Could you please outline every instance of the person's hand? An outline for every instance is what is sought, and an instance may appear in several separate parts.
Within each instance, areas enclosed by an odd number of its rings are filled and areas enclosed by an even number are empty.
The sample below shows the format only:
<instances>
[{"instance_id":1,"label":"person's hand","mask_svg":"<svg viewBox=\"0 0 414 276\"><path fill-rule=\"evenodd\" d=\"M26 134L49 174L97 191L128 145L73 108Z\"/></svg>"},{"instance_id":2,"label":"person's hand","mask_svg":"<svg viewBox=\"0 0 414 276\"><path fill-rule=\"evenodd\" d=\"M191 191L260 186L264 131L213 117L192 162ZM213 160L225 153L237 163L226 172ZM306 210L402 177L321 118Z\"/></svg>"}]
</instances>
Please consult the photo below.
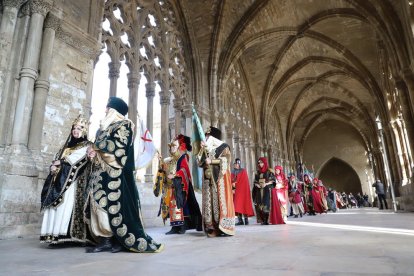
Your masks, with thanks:
<instances>
[{"instance_id":1,"label":"person's hand","mask_svg":"<svg viewBox=\"0 0 414 276\"><path fill-rule=\"evenodd\" d=\"M174 174L168 174L167 178L171 180L172 179L174 178Z\"/></svg>"},{"instance_id":2,"label":"person's hand","mask_svg":"<svg viewBox=\"0 0 414 276\"><path fill-rule=\"evenodd\" d=\"M52 162L52 165L55 166L60 166L61 165L61 161L60 160L56 160Z\"/></svg>"},{"instance_id":3,"label":"person's hand","mask_svg":"<svg viewBox=\"0 0 414 276\"><path fill-rule=\"evenodd\" d=\"M261 185L256 183L255 185L257 188L261 188Z\"/></svg>"},{"instance_id":4,"label":"person's hand","mask_svg":"<svg viewBox=\"0 0 414 276\"><path fill-rule=\"evenodd\" d=\"M57 166L53 165L50 167L50 171L53 173L57 171Z\"/></svg>"},{"instance_id":5,"label":"person's hand","mask_svg":"<svg viewBox=\"0 0 414 276\"><path fill-rule=\"evenodd\" d=\"M207 163L205 164L209 164L208 165L212 163L212 160L210 158L206 158L205 162Z\"/></svg>"},{"instance_id":6,"label":"person's hand","mask_svg":"<svg viewBox=\"0 0 414 276\"><path fill-rule=\"evenodd\" d=\"M206 146L205 142L203 141L200 142L200 147L203 148Z\"/></svg>"}]
</instances>

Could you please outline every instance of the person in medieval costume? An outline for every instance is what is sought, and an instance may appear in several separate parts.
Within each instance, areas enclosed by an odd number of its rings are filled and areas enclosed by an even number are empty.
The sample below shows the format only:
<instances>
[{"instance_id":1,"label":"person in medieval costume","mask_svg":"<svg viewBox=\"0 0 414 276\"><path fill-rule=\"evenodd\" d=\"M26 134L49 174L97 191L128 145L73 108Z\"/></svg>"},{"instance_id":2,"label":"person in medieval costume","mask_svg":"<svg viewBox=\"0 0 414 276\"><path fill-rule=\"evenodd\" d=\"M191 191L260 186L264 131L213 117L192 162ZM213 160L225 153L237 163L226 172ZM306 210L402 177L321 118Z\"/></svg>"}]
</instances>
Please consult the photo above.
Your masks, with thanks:
<instances>
[{"instance_id":1,"label":"person in medieval costume","mask_svg":"<svg viewBox=\"0 0 414 276\"><path fill-rule=\"evenodd\" d=\"M276 185L275 187L277 194L281 210L284 221L288 220L287 219L288 213L288 197L287 193L288 189L288 181L284 173L283 168L282 166L278 165L279 166L275 166L274 171L275 169L275 177Z\"/></svg>"},{"instance_id":2,"label":"person in medieval costume","mask_svg":"<svg viewBox=\"0 0 414 276\"><path fill-rule=\"evenodd\" d=\"M205 134L206 136L206 142L201 142L201 148L197 155L197 161L199 166L203 168L202 200L203 218L204 229L208 237L213 237L223 235L229 235L231 236L235 234L235 214L233 200L230 166L231 166L231 154L229 146L221 140L221 131L214 127L209 127Z\"/></svg>"},{"instance_id":3,"label":"person in medieval costume","mask_svg":"<svg viewBox=\"0 0 414 276\"><path fill-rule=\"evenodd\" d=\"M44 212L40 238L41 243L57 244L61 244L65 242L75 242L84 243L87 241L91 241L88 237L83 216L83 209L85 200L83 195L86 184L86 168L89 162L87 155L87 148L90 143L87 139L88 122L80 116L72 124L71 131L65 143L56 155L50 167L50 172L44 184L41 195L41 208Z\"/></svg>"},{"instance_id":4,"label":"person in medieval costume","mask_svg":"<svg viewBox=\"0 0 414 276\"><path fill-rule=\"evenodd\" d=\"M171 228L166 234L184 234L187 229L197 229L197 231L202 231L202 218L199 206L196 199L191 179L189 164L189 157L187 152L192 150L191 139L187 136L180 134L169 143L169 148L170 156L162 160L160 155L160 169L162 174L161 178L157 177L157 181L154 187L154 193L157 197L161 193L161 200L159 213L162 217L164 223L169 216ZM158 181L164 178L164 182Z\"/></svg>"},{"instance_id":5,"label":"person in medieval costume","mask_svg":"<svg viewBox=\"0 0 414 276\"><path fill-rule=\"evenodd\" d=\"M309 176L310 175L305 174L304 177L304 192L305 196L306 210L307 210L309 215L316 215L314 208L314 202L313 195L312 190L313 192L313 186L312 181Z\"/></svg>"},{"instance_id":6,"label":"person in medieval costume","mask_svg":"<svg viewBox=\"0 0 414 276\"><path fill-rule=\"evenodd\" d=\"M280 224L284 223L282 216L278 198L276 190L274 189L275 185L275 178L273 170L269 168L268 163L266 158L260 157L257 164L257 171L255 175L254 183L252 193L253 201L255 206L256 212L257 222L263 225L269 225L269 223L276 224Z\"/></svg>"},{"instance_id":7,"label":"person in medieval costume","mask_svg":"<svg viewBox=\"0 0 414 276\"><path fill-rule=\"evenodd\" d=\"M312 185L313 185L311 193L312 193L313 205L314 211L320 214L324 213L325 211L322 200L320 191L319 190L319 184L318 186L319 179L315 177L312 181Z\"/></svg>"},{"instance_id":8,"label":"person in medieval costume","mask_svg":"<svg viewBox=\"0 0 414 276\"><path fill-rule=\"evenodd\" d=\"M254 216L254 212L252 206L252 202L249 181L246 169L241 168L241 161L238 157L234 162L234 166L231 173L232 184L234 191L234 206L236 214L238 218L236 225L249 225L248 217ZM244 221L242 220L244 215Z\"/></svg>"},{"instance_id":9,"label":"person in medieval costume","mask_svg":"<svg viewBox=\"0 0 414 276\"><path fill-rule=\"evenodd\" d=\"M318 182L318 190L320 194L321 199L323 206L325 212L327 212L328 208L327 198L328 194L328 192L326 188L323 184L322 180L319 179Z\"/></svg>"},{"instance_id":10,"label":"person in medieval costume","mask_svg":"<svg viewBox=\"0 0 414 276\"><path fill-rule=\"evenodd\" d=\"M88 150L88 156L93 159L92 164L92 169L88 185L88 207L85 211L85 215L88 219L88 224L92 234L98 242L97 246L87 249L87 253L93 253L107 251L118 252L124 250L135 252L159 252L163 249L163 245L156 242L146 233L143 224L139 197L133 173L135 169L133 141L133 123L124 117L128 111L128 106L122 99L115 97L110 97L107 106L105 118L101 121L99 133L94 144Z\"/></svg>"},{"instance_id":11,"label":"person in medieval costume","mask_svg":"<svg viewBox=\"0 0 414 276\"><path fill-rule=\"evenodd\" d=\"M302 201L302 187L295 177L296 176L292 174L289 179L289 199L291 203L293 215L294 215L294 218L298 218L298 216L303 217L301 216L305 213Z\"/></svg>"}]
</instances>

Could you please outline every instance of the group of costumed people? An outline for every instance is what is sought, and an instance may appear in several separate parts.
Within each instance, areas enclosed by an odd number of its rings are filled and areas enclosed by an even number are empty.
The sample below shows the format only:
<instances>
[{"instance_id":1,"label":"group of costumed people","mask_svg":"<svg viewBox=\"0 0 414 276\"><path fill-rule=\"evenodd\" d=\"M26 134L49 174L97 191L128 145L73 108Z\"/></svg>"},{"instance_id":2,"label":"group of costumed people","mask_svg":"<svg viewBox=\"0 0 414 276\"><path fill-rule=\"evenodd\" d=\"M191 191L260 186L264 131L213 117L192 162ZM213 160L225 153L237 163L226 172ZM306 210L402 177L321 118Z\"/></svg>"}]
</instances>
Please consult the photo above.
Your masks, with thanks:
<instances>
[{"instance_id":1,"label":"group of costumed people","mask_svg":"<svg viewBox=\"0 0 414 276\"><path fill-rule=\"evenodd\" d=\"M79 117L73 122L69 137L52 162L50 168L50 172L45 182L41 195L41 208L44 212L40 238L41 242L48 243L52 246L68 242L87 243L94 246L87 248L86 252L91 253L110 251L114 253L122 251L139 252L159 252L163 250L163 245L153 240L144 230L139 197L133 172L135 168L133 138L134 123L125 117L128 111L128 106L122 99L115 97L110 97L107 104L106 115L101 123L94 143L87 141L87 121Z\"/></svg>"},{"instance_id":2,"label":"group of costumed people","mask_svg":"<svg viewBox=\"0 0 414 276\"><path fill-rule=\"evenodd\" d=\"M88 122L80 116L74 121L68 138L53 160L41 194L41 208L44 212L40 240L53 246L67 242L73 242L92 245L85 252L92 253L110 251L114 253L122 251L139 252L161 252L163 245L153 240L144 230L139 196L134 176L135 165L134 156L134 124L124 116L128 113L128 106L121 98L109 97L105 118L102 120L94 143L87 140ZM249 218L256 214L257 222L264 225L273 224L284 224L291 208L295 217L302 216L306 211L310 214L326 212L327 207L325 196L326 190L315 177L312 182L306 174L303 182L297 181L293 175L287 179L281 166L270 169L266 157L259 158L252 189L245 169L241 168L241 159L236 159L232 167L231 151L229 145L222 141L220 129L209 127L205 134L205 139L197 147L197 152L193 153L199 167L203 170L201 182L202 204L201 209L195 195L189 164L189 153L193 148L190 137L179 134L169 144L169 156L165 158L159 157L159 168L154 186L154 195L161 197L158 215L165 222L169 219L171 229L165 234L182 234L191 229L204 232L208 237L231 236L235 234L235 225L249 225Z\"/></svg>"}]
</instances>

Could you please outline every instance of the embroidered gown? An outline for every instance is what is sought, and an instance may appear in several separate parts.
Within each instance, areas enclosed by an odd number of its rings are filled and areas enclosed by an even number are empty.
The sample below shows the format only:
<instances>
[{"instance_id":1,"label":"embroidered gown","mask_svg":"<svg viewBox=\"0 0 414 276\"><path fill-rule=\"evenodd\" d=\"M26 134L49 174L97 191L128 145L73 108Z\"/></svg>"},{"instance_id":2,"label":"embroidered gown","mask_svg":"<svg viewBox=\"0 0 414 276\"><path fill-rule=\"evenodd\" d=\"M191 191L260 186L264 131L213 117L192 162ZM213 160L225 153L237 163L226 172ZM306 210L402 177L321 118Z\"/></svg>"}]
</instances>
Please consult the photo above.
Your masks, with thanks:
<instances>
[{"instance_id":1,"label":"embroidered gown","mask_svg":"<svg viewBox=\"0 0 414 276\"><path fill-rule=\"evenodd\" d=\"M62 156L59 157L61 164L58 172L49 174L44 184L41 195L41 208L44 212L41 230L40 241L43 243L50 243L54 244L66 242L86 242L87 238L85 223L83 217L83 210L85 202L84 191L86 184L86 174L85 169L88 162L86 151L88 145L88 141L83 141L73 146L62 149Z\"/></svg>"},{"instance_id":2,"label":"embroidered gown","mask_svg":"<svg viewBox=\"0 0 414 276\"><path fill-rule=\"evenodd\" d=\"M203 201L202 203L204 231L208 234L212 231L216 231L218 234L235 235L235 214L233 200L230 166L231 162L231 155L229 146L221 141L211 136L207 139L205 151L201 150L200 151L197 156L198 165L203 168L203 176L202 195ZM208 155L213 162L208 166L205 162L207 156L206 151L208 151Z\"/></svg>"},{"instance_id":3,"label":"embroidered gown","mask_svg":"<svg viewBox=\"0 0 414 276\"><path fill-rule=\"evenodd\" d=\"M109 237L114 236L125 249L134 252L160 252L164 246L156 242L146 233L144 228L139 197L133 173L135 168L134 157L132 122L128 120L121 120L112 123L98 135L94 147L97 153L93 166L91 176L89 180L88 201L90 203L85 211L92 233L104 237Z\"/></svg>"}]
</instances>

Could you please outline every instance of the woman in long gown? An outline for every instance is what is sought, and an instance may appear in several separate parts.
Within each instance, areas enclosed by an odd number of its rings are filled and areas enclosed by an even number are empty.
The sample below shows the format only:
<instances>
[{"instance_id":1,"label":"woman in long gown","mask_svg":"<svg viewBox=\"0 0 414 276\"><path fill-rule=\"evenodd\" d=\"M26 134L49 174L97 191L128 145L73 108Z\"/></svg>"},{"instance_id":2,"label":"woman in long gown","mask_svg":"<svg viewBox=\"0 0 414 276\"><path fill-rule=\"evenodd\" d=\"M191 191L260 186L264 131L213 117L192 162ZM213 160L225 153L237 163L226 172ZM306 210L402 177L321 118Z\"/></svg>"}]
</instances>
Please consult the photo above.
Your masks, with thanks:
<instances>
[{"instance_id":1,"label":"woman in long gown","mask_svg":"<svg viewBox=\"0 0 414 276\"><path fill-rule=\"evenodd\" d=\"M50 167L50 172L44 184L41 195L41 208L44 212L40 238L41 243L57 244L67 242L78 242L83 243L88 240L86 229L83 217L84 199L83 193L86 183L86 169L88 162L86 151L89 143L87 139L87 128L88 122L79 116L72 125L70 134L66 142L56 155Z\"/></svg>"}]
</instances>

